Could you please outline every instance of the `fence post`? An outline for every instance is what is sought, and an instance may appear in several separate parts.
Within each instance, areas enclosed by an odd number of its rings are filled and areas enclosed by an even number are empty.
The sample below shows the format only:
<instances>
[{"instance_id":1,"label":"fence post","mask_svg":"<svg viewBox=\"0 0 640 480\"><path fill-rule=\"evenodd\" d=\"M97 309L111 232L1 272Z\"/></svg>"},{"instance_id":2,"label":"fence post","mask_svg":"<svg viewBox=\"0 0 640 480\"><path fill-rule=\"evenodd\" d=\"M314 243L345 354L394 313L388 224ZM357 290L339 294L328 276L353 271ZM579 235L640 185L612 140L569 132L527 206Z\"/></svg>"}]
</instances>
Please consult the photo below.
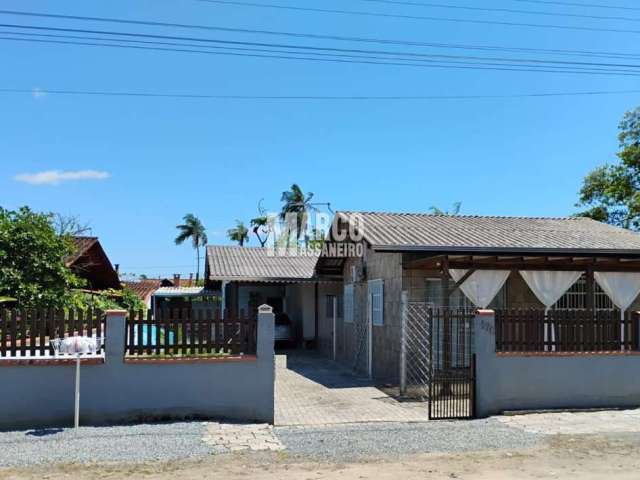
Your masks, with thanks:
<instances>
[{"instance_id":1,"label":"fence post","mask_svg":"<svg viewBox=\"0 0 640 480\"><path fill-rule=\"evenodd\" d=\"M272 307L265 305L261 305L258 309L257 330L257 357L266 356L274 356L274 328L275 316Z\"/></svg>"},{"instance_id":2,"label":"fence post","mask_svg":"<svg viewBox=\"0 0 640 480\"><path fill-rule=\"evenodd\" d=\"M495 322L495 312L492 310L478 310L474 319L474 346L475 356L474 367L475 365L473 392L474 392L472 409L477 417L482 418L494 413L492 401L495 394L494 388L495 378L493 378L492 361L495 357L496 349Z\"/></svg>"},{"instance_id":3,"label":"fence post","mask_svg":"<svg viewBox=\"0 0 640 480\"><path fill-rule=\"evenodd\" d=\"M107 362L111 361L120 362L124 362L126 335L126 310L109 310L105 312L106 317L105 324L105 359Z\"/></svg>"},{"instance_id":4,"label":"fence post","mask_svg":"<svg viewBox=\"0 0 640 480\"><path fill-rule=\"evenodd\" d=\"M633 338L636 344L632 346L632 350L636 351L640 350L640 311L633 311L630 315L631 325L632 329L635 329L635 338Z\"/></svg>"},{"instance_id":5,"label":"fence post","mask_svg":"<svg viewBox=\"0 0 640 480\"><path fill-rule=\"evenodd\" d=\"M401 337L400 360L400 395L406 395L406 345L407 325L408 293L405 289L401 293Z\"/></svg>"}]
</instances>

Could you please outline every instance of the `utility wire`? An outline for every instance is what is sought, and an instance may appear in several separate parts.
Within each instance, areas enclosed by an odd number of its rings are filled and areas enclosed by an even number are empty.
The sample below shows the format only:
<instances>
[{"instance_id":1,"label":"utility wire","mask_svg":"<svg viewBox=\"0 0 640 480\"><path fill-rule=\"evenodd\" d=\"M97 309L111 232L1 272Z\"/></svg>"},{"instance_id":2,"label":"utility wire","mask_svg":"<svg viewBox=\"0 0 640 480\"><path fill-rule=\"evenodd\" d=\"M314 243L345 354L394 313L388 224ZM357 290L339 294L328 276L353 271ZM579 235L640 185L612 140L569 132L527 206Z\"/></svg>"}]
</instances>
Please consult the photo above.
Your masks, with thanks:
<instances>
[{"instance_id":1,"label":"utility wire","mask_svg":"<svg viewBox=\"0 0 640 480\"><path fill-rule=\"evenodd\" d=\"M412 63L404 60L391 62L386 58L366 57L359 59L323 58L301 56L300 52L290 52L290 54L266 54L227 52L181 48L154 47L93 42L89 42L27 38L18 38L10 36L0 36L0 40L54 44L119 48L142 50L197 53L213 55L219 55L287 60L297 60L353 64L386 65L446 69L477 70L524 72L553 73L636 77L640 76L640 71L617 69L582 68L577 67L543 66L535 66L529 65L525 66L504 64L500 66L490 66L491 64L481 64L455 65L443 63L439 64L431 63ZM373 61L378 59L383 61Z\"/></svg>"},{"instance_id":2,"label":"utility wire","mask_svg":"<svg viewBox=\"0 0 640 480\"><path fill-rule=\"evenodd\" d=\"M306 7L299 7L287 5L273 4L267 4L230 0L198 0L206 3L228 5L296 11L331 14L391 18L443 22L506 26L517 27L525 27L551 29L624 33L640 34L640 30L620 29L580 26L526 23L490 20L453 18L447 17L425 16L406 15L400 14L376 13L364 11L329 9Z\"/></svg>"},{"instance_id":3,"label":"utility wire","mask_svg":"<svg viewBox=\"0 0 640 480\"><path fill-rule=\"evenodd\" d=\"M598 8L607 9L626 10L633 11L640 11L640 8L636 7L619 6L598 4L594 4L571 2L556 1L544 0L512 0L515 1L525 3L552 5L568 6L577 7Z\"/></svg>"},{"instance_id":4,"label":"utility wire","mask_svg":"<svg viewBox=\"0 0 640 480\"><path fill-rule=\"evenodd\" d=\"M214 100L288 100L349 101L403 101L432 100L466 100L534 98L587 96L640 94L640 90L620 90L614 91L600 90L576 92L552 92L498 95L458 95L376 96L367 95L347 96L301 95L225 95L203 94L166 93L117 91L79 90L47 89L37 89L38 94L51 95L110 97L168 98L173 99ZM37 90L21 88L0 88L0 94L33 94Z\"/></svg>"},{"instance_id":5,"label":"utility wire","mask_svg":"<svg viewBox=\"0 0 640 480\"><path fill-rule=\"evenodd\" d=\"M508 13L531 15L536 15L552 17L560 17L581 18L599 20L612 20L636 22L640 22L640 18L633 18L618 16L609 16L581 14L554 12L526 10L503 8L481 7L434 3L404 0L357 0L361 1L380 4L399 5L460 10L469 11Z\"/></svg>"},{"instance_id":6,"label":"utility wire","mask_svg":"<svg viewBox=\"0 0 640 480\"><path fill-rule=\"evenodd\" d=\"M516 52L545 53L563 55L597 56L638 58L640 55L634 54L597 51L550 49L477 45L454 44L444 43L410 41L406 40L364 37L327 35L293 32L248 29L213 26L173 23L94 17L60 15L28 12L0 10L0 14L59 19L102 22L143 26L165 27L234 33L280 36L295 38L305 38L319 40L329 40L345 42L354 42L423 47L462 49L467 50L490 50Z\"/></svg>"},{"instance_id":7,"label":"utility wire","mask_svg":"<svg viewBox=\"0 0 640 480\"><path fill-rule=\"evenodd\" d=\"M335 56L346 56L341 53L393 56L395 59L399 56L406 56L413 60L429 59L450 60L492 61L496 62L544 64L570 66L640 68L640 64L630 64L608 63L565 61L554 60L490 57L463 55L429 54L423 53L380 50L345 49L339 48L257 42L248 42L214 39L157 35L107 31L19 25L11 24L0 24L1 28L14 28L41 31L50 31L126 37L126 39L83 36L73 35L61 35L4 31L4 34L88 40L121 41L150 44L207 48L225 48L217 46L212 46L208 43L227 45L236 45L257 47L282 48L297 50L309 50L315 55L322 55L314 52L328 52ZM135 40L129 38L148 38L156 40L171 40L171 42L155 42ZM203 42L199 44L187 43L175 43L174 40L179 40Z\"/></svg>"}]
</instances>

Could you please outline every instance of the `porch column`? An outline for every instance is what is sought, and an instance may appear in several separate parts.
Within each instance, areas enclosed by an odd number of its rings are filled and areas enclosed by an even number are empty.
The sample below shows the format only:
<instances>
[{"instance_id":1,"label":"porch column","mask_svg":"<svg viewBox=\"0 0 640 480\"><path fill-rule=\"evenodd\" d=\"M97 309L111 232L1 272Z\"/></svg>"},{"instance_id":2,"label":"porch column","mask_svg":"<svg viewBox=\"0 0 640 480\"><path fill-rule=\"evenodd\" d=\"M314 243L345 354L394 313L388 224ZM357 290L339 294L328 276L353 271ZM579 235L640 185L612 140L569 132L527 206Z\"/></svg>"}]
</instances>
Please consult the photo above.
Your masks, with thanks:
<instances>
[{"instance_id":1,"label":"porch column","mask_svg":"<svg viewBox=\"0 0 640 480\"><path fill-rule=\"evenodd\" d=\"M585 273L586 279L586 295L585 308L588 310L594 310L595 307L594 302L595 283L594 276L594 272L592 268L588 268Z\"/></svg>"},{"instance_id":2,"label":"porch column","mask_svg":"<svg viewBox=\"0 0 640 480\"><path fill-rule=\"evenodd\" d=\"M442 295L441 305L443 313L443 334L442 338L443 344L443 367L445 370L451 367L451 354L450 349L451 343L450 320L449 311L450 301L449 278L449 265L448 256L445 256L441 263L442 272L441 273L441 297ZM444 383L442 388L447 392L450 386Z\"/></svg>"}]
</instances>

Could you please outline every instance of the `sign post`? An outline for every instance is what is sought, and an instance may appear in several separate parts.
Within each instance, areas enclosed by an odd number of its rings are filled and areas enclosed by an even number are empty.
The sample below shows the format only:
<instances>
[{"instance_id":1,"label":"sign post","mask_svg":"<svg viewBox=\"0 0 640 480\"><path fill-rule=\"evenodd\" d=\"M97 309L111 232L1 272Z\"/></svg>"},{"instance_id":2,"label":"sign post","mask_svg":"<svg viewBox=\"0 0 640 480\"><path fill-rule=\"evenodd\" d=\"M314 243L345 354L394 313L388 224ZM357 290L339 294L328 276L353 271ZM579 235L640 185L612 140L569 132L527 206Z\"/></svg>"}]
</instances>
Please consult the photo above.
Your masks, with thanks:
<instances>
[{"instance_id":1,"label":"sign post","mask_svg":"<svg viewBox=\"0 0 640 480\"><path fill-rule=\"evenodd\" d=\"M74 421L74 428L77 430L79 427L79 420L80 398L80 354L76 354L76 361L75 384L75 398Z\"/></svg>"},{"instance_id":2,"label":"sign post","mask_svg":"<svg viewBox=\"0 0 640 480\"><path fill-rule=\"evenodd\" d=\"M74 336L65 339L58 338L51 341L52 346L56 356L61 354L74 355L76 360L75 377L75 391L74 414L74 428L77 430L79 426L80 400L80 373L81 355L85 354L93 354L97 353L102 344L103 338L80 336Z\"/></svg>"}]
</instances>

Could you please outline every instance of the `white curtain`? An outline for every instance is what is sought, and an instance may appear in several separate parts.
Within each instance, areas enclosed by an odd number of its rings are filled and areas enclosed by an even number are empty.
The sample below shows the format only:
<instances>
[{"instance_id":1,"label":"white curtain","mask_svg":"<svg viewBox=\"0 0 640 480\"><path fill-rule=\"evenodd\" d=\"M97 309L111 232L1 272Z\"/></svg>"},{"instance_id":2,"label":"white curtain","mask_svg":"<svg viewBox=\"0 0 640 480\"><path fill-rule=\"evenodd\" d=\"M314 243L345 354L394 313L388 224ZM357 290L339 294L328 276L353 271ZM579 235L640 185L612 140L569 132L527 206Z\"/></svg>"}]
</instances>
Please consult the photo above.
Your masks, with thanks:
<instances>
[{"instance_id":1,"label":"white curtain","mask_svg":"<svg viewBox=\"0 0 640 480\"><path fill-rule=\"evenodd\" d=\"M536 296L545 306L545 310L549 308L559 300L564 294L581 276L583 272L577 271L520 271L521 275L527 284ZM551 340L555 342L555 325L550 325L544 324L544 337L545 343L549 338L550 333ZM555 346L551 349L555 352Z\"/></svg>"},{"instance_id":2,"label":"white curtain","mask_svg":"<svg viewBox=\"0 0 640 480\"><path fill-rule=\"evenodd\" d=\"M507 270L476 270L464 281L460 287L462 291L473 304L482 309L486 308L491 302L500 290L506 281L510 272ZM451 276L456 283L466 274L467 270L461 269L448 269Z\"/></svg>"},{"instance_id":3,"label":"white curtain","mask_svg":"<svg viewBox=\"0 0 640 480\"><path fill-rule=\"evenodd\" d=\"M640 273L614 272L594 272L594 278L600 286L618 308L623 312L627 310L631 305L640 292Z\"/></svg>"},{"instance_id":4,"label":"white curtain","mask_svg":"<svg viewBox=\"0 0 640 480\"><path fill-rule=\"evenodd\" d=\"M528 271L524 270L519 272L529 287L540 301L544 304L547 309L557 302L564 294L581 276L583 272L577 271Z\"/></svg>"}]
</instances>

